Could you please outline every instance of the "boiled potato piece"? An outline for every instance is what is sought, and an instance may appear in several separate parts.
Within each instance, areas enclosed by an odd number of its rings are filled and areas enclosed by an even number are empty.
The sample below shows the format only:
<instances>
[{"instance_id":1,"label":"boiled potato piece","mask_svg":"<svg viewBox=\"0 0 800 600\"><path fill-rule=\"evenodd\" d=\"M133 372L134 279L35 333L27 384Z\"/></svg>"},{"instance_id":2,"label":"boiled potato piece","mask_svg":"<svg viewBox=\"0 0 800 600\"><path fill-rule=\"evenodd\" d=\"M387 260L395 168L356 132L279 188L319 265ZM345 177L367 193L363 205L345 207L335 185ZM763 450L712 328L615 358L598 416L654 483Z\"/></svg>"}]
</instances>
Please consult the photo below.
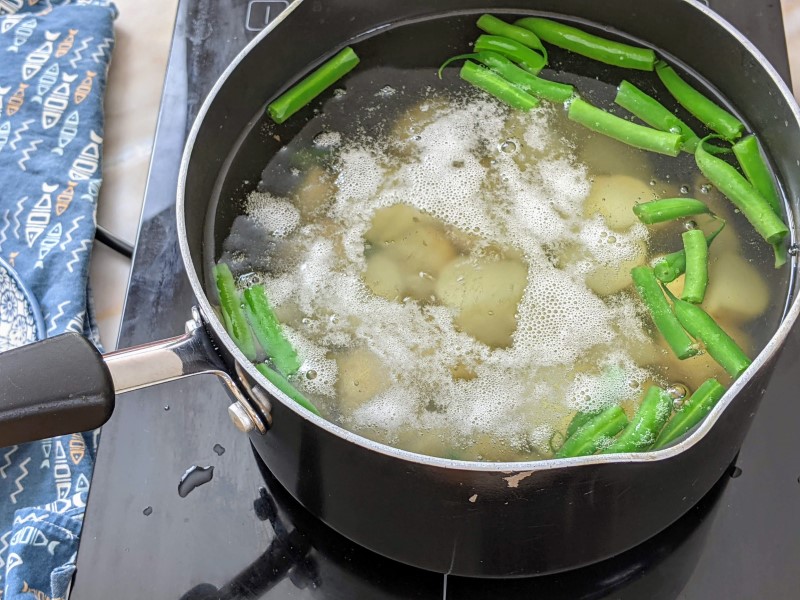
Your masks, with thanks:
<instances>
[{"instance_id":1,"label":"boiled potato piece","mask_svg":"<svg viewBox=\"0 0 800 600\"><path fill-rule=\"evenodd\" d=\"M396 261L384 252L377 252L368 257L364 278L366 284L374 294L389 300L401 299L405 294L405 278Z\"/></svg>"},{"instance_id":2,"label":"boiled potato piece","mask_svg":"<svg viewBox=\"0 0 800 600\"><path fill-rule=\"evenodd\" d=\"M769 305L769 289L763 278L756 268L741 256L729 254L724 254L709 264L709 283L703 304L705 310L717 319L723 319L732 323L741 323L749 321L763 314Z\"/></svg>"},{"instance_id":3,"label":"boiled potato piece","mask_svg":"<svg viewBox=\"0 0 800 600\"><path fill-rule=\"evenodd\" d=\"M701 307L720 324L724 321L733 324L740 324L751 320L763 314L769 305L769 288L754 266L738 255L725 254L709 263L709 283ZM667 285L671 292L679 297L682 293L685 276L683 275Z\"/></svg>"},{"instance_id":4,"label":"boiled potato piece","mask_svg":"<svg viewBox=\"0 0 800 600\"><path fill-rule=\"evenodd\" d=\"M436 285L436 295L443 304L459 311L455 319L456 326L479 341L494 347L506 347L512 344L511 337L516 328L516 317L517 307L527 284L527 266L518 260L496 260L461 258L450 263L442 272Z\"/></svg>"},{"instance_id":5,"label":"boiled potato piece","mask_svg":"<svg viewBox=\"0 0 800 600\"><path fill-rule=\"evenodd\" d=\"M620 232L626 231L638 221L632 209L635 204L654 200L656 196L652 187L646 181L627 175L611 175L609 176L598 176L594 179L590 193L584 203L584 216L588 218L595 214L602 215L608 227L613 230Z\"/></svg>"},{"instance_id":6,"label":"boiled potato piece","mask_svg":"<svg viewBox=\"0 0 800 600\"><path fill-rule=\"evenodd\" d=\"M338 369L338 377L336 383L337 398L344 414L350 414L355 410L373 397L389 388L391 382L384 366L376 355L366 348L360 347L345 352L335 357Z\"/></svg>"},{"instance_id":7,"label":"boiled potato piece","mask_svg":"<svg viewBox=\"0 0 800 600\"><path fill-rule=\"evenodd\" d=\"M412 452L424 455L445 458L452 458L454 453L449 438L453 437L447 430L436 428L434 429L425 429L418 431L414 429L405 429L399 433L399 438L395 445L400 448Z\"/></svg>"},{"instance_id":8,"label":"boiled potato piece","mask_svg":"<svg viewBox=\"0 0 800 600\"><path fill-rule=\"evenodd\" d=\"M322 210L336 196L337 188L333 177L320 166L316 165L309 169L303 182L296 190L294 202L304 220L310 220Z\"/></svg>"},{"instance_id":9,"label":"boiled potato piece","mask_svg":"<svg viewBox=\"0 0 800 600\"><path fill-rule=\"evenodd\" d=\"M386 245L386 252L399 262L403 271L410 275L419 277L420 272L434 277L438 276L443 267L453 260L457 254L454 245L450 242L441 228L430 224L418 223L407 229L395 238L394 242Z\"/></svg>"},{"instance_id":10,"label":"boiled potato piece","mask_svg":"<svg viewBox=\"0 0 800 600\"><path fill-rule=\"evenodd\" d=\"M621 142L600 134L590 133L588 135L581 130L579 134L582 138L577 146L578 159L590 167L591 172L606 175L624 175L649 180L652 172L652 165L649 158L648 153L631 147Z\"/></svg>"},{"instance_id":11,"label":"boiled potato piece","mask_svg":"<svg viewBox=\"0 0 800 600\"><path fill-rule=\"evenodd\" d=\"M382 246L396 242L406 231L420 224L428 224L436 222L434 218L421 212L416 208L407 204L399 203L376 210L371 220L370 229L364 234L365 240L374 246Z\"/></svg>"}]
</instances>

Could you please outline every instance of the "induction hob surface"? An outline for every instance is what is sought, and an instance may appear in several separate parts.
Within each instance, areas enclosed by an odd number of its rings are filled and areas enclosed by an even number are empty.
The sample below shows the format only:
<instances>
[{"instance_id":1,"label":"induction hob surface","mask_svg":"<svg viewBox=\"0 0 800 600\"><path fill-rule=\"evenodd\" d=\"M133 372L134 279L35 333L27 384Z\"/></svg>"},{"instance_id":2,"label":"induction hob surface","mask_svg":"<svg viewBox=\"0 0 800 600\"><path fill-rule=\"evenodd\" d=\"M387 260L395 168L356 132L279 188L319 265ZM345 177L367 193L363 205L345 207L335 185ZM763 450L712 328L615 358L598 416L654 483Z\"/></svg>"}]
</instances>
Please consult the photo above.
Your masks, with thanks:
<instances>
[{"instance_id":1,"label":"induction hob surface","mask_svg":"<svg viewBox=\"0 0 800 600\"><path fill-rule=\"evenodd\" d=\"M398 564L361 548L328 529L290 498L251 451L248 439L234 428L224 410L228 398L214 378L196 377L121 396L114 415L103 430L78 559L72 600L111 598L202 599L564 598L665 599L786 599L800 597L800 455L795 432L800 415L794 378L800 363L800 331L791 336L735 466L696 507L670 528L642 545L608 561L564 574L521 580L478 580L443 576ZM141 223L119 343L123 347L181 334L194 300L179 256L174 208L178 169L186 134L204 98L223 69L249 40L289 4L286 0L180 0ZM789 72L779 0L712 0L709 4L751 38L787 80ZM214 466L213 479L181 498L177 483L191 466Z\"/></svg>"}]
</instances>

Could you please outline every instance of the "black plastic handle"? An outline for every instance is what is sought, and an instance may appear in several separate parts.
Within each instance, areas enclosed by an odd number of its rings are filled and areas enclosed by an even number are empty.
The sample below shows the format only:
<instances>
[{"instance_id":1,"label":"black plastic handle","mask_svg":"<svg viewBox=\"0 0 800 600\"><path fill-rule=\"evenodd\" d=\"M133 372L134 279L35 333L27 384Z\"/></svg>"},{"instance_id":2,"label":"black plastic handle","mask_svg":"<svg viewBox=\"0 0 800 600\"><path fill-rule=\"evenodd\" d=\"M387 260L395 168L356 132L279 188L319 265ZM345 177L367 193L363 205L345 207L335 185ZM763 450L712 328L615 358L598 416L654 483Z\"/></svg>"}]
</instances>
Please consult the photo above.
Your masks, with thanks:
<instances>
[{"instance_id":1,"label":"black plastic handle","mask_svg":"<svg viewBox=\"0 0 800 600\"><path fill-rule=\"evenodd\" d=\"M0 447L66 434L91 430L104 424L111 416L115 401L115 392L112 378L102 356L87 339L76 333L68 333L15 349L0 354Z\"/></svg>"}]
</instances>

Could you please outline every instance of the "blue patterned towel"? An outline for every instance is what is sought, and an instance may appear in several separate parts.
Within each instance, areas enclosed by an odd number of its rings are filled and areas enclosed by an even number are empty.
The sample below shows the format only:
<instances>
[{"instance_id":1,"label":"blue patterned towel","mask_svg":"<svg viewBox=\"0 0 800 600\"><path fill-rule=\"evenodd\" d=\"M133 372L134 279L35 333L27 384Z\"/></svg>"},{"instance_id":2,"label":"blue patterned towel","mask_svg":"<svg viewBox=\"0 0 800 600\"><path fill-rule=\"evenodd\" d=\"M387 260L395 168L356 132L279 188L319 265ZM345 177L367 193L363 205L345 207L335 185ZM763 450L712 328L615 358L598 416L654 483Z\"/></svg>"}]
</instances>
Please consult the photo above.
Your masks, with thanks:
<instances>
[{"instance_id":1,"label":"blue patterned towel","mask_svg":"<svg viewBox=\"0 0 800 600\"><path fill-rule=\"evenodd\" d=\"M100 185L103 132L103 97L108 66L114 42L113 23L117 10L106 0L0 0L0 255L14 267L40 303L49 336L69 331L85 332L91 321L87 299L88 262L95 230L95 210ZM94 434L77 434L0 450L0 600L40 598L65 599L71 580L93 464L96 440Z\"/></svg>"}]
</instances>

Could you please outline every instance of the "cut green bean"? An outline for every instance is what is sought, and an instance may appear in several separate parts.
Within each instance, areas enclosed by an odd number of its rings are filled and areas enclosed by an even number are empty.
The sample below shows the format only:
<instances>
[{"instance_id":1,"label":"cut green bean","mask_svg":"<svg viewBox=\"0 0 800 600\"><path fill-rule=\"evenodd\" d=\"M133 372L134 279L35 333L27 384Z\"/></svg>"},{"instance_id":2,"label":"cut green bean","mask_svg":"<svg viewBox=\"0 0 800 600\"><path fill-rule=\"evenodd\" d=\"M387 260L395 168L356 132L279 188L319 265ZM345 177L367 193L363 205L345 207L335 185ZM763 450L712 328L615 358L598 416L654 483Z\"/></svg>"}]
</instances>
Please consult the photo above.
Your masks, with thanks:
<instances>
[{"instance_id":1,"label":"cut green bean","mask_svg":"<svg viewBox=\"0 0 800 600\"><path fill-rule=\"evenodd\" d=\"M777 216L782 219L782 210L780 198L771 172L762 153L756 136L750 135L737 142L733 147L733 151L748 180L762 197L766 199ZM782 243L773 243L773 248L775 256L775 268L781 267L786 261L786 255Z\"/></svg>"},{"instance_id":2,"label":"cut green bean","mask_svg":"<svg viewBox=\"0 0 800 600\"><path fill-rule=\"evenodd\" d=\"M516 87L494 72L471 61L466 61L462 67L460 74L461 78L501 100L514 108L527 111L539 105L539 100Z\"/></svg>"},{"instance_id":3,"label":"cut green bean","mask_svg":"<svg viewBox=\"0 0 800 600\"><path fill-rule=\"evenodd\" d=\"M671 396L664 390L657 386L653 385L648 390L639 408L628 425L614 443L602 452L607 453L640 452L648 449L656 440L661 430L671 415L673 403Z\"/></svg>"},{"instance_id":4,"label":"cut green bean","mask_svg":"<svg viewBox=\"0 0 800 600\"><path fill-rule=\"evenodd\" d=\"M772 175L762 154L758 139L753 135L748 135L733 145L733 151L746 177L760 195L768 201L776 215L781 216L782 212L781 202Z\"/></svg>"},{"instance_id":5,"label":"cut green bean","mask_svg":"<svg viewBox=\"0 0 800 600\"><path fill-rule=\"evenodd\" d=\"M676 317L686 331L701 342L710 356L734 378L738 378L752 362L734 340L700 307L685 301L673 297L673 304Z\"/></svg>"},{"instance_id":6,"label":"cut green bean","mask_svg":"<svg viewBox=\"0 0 800 600\"><path fill-rule=\"evenodd\" d=\"M566 430L565 434L565 438L568 439L579 429L584 425L597 416L598 412L579 412L581 411L575 413Z\"/></svg>"},{"instance_id":7,"label":"cut green bean","mask_svg":"<svg viewBox=\"0 0 800 600\"><path fill-rule=\"evenodd\" d=\"M476 54L477 60L491 69L508 81L529 94L554 102L564 102L575 95L575 88L571 85L552 81L541 78L519 67L506 57L498 53L490 51L483 51Z\"/></svg>"},{"instance_id":8,"label":"cut green bean","mask_svg":"<svg viewBox=\"0 0 800 600\"><path fill-rule=\"evenodd\" d=\"M740 137L744 130L744 125L737 118L695 89L681 78L673 68L663 61L659 61L656 65L656 72L659 78L673 97L690 113L712 130L718 133L728 140L734 140Z\"/></svg>"},{"instance_id":9,"label":"cut green bean","mask_svg":"<svg viewBox=\"0 0 800 600\"><path fill-rule=\"evenodd\" d=\"M705 418L725 393L725 388L715 379L711 378L707 380L700 386L674 415L661 432L651 449L655 450L662 448L686 433Z\"/></svg>"},{"instance_id":10,"label":"cut green bean","mask_svg":"<svg viewBox=\"0 0 800 600\"><path fill-rule=\"evenodd\" d=\"M439 77L441 78L443 70L453 61L471 59L477 61L488 67L504 79L523 91L533 96L555 102L564 102L575 95L575 88L570 85L543 79L519 67L506 57L496 52L490 51L484 51L476 53L465 54L452 57L443 63L439 69Z\"/></svg>"},{"instance_id":11,"label":"cut green bean","mask_svg":"<svg viewBox=\"0 0 800 600\"><path fill-rule=\"evenodd\" d=\"M676 157L681 151L682 139L679 134L660 131L625 120L590 104L579 98L574 98L570 104L568 114L568 118L594 131L605 135L634 147Z\"/></svg>"},{"instance_id":12,"label":"cut green bean","mask_svg":"<svg viewBox=\"0 0 800 600\"><path fill-rule=\"evenodd\" d=\"M489 34L504 37L515 41L534 50L541 52L546 65L548 57L546 49L536 34L529 30L506 22L489 14L484 14L478 19L477 24L478 28Z\"/></svg>"},{"instance_id":13,"label":"cut green bean","mask_svg":"<svg viewBox=\"0 0 800 600\"><path fill-rule=\"evenodd\" d=\"M682 248L680 251L674 252L666 255L657 260L653 265L654 273L657 279L664 283L670 283L686 271L686 253ZM711 244L716 237L724 228L726 223L723 219L721 226L715 231L705 237L707 247L710 248Z\"/></svg>"},{"instance_id":14,"label":"cut green bean","mask_svg":"<svg viewBox=\"0 0 800 600\"><path fill-rule=\"evenodd\" d=\"M262 363L255 366L257 370L278 389L300 405L316 415L321 416L317 408L304 396L281 374Z\"/></svg>"},{"instance_id":15,"label":"cut green bean","mask_svg":"<svg viewBox=\"0 0 800 600\"><path fill-rule=\"evenodd\" d=\"M788 233L788 229L779 216L777 216L767 200L763 198L749 182L732 166L723 160L712 155L703 148L706 137L698 146L695 155L696 162L700 170L707 179L740 210L764 239L771 244L780 243Z\"/></svg>"},{"instance_id":16,"label":"cut green bean","mask_svg":"<svg viewBox=\"0 0 800 600\"><path fill-rule=\"evenodd\" d=\"M647 224L653 224L660 223L680 218L710 213L708 207L701 201L691 198L670 198L635 204L632 210L642 223Z\"/></svg>"},{"instance_id":17,"label":"cut green bean","mask_svg":"<svg viewBox=\"0 0 800 600\"><path fill-rule=\"evenodd\" d=\"M555 455L556 458L562 458L584 456L593 454L608 440L624 429L629 422L621 406L613 406L594 416L575 431L565 442Z\"/></svg>"},{"instance_id":18,"label":"cut green bean","mask_svg":"<svg viewBox=\"0 0 800 600\"><path fill-rule=\"evenodd\" d=\"M282 123L306 105L350 71L359 63L360 59L351 47L346 47L312 73L284 93L268 105L268 112L271 118L278 124Z\"/></svg>"},{"instance_id":19,"label":"cut green bean","mask_svg":"<svg viewBox=\"0 0 800 600\"><path fill-rule=\"evenodd\" d=\"M257 354L254 340L245 316L233 276L227 264L218 263L213 270L225 328L236 345L249 360L255 360Z\"/></svg>"},{"instance_id":20,"label":"cut green bean","mask_svg":"<svg viewBox=\"0 0 800 600\"><path fill-rule=\"evenodd\" d=\"M481 35L477 39L474 45L475 52L480 52L491 51L496 52L512 60L526 70L537 76L546 64L545 58L530 48L512 39L500 36L488 35Z\"/></svg>"},{"instance_id":21,"label":"cut green bean","mask_svg":"<svg viewBox=\"0 0 800 600\"><path fill-rule=\"evenodd\" d=\"M287 376L294 374L302 366L296 352L284 335L281 325L270 305L263 285L255 285L245 290L243 295L248 318L258 341L278 371Z\"/></svg>"},{"instance_id":22,"label":"cut green bean","mask_svg":"<svg viewBox=\"0 0 800 600\"><path fill-rule=\"evenodd\" d=\"M614 102L647 124L659 130L680 134L682 138L682 150L693 154L699 142L699 138L690 127L657 100L650 96L628 81L622 81L618 88Z\"/></svg>"},{"instance_id":23,"label":"cut green bean","mask_svg":"<svg viewBox=\"0 0 800 600\"><path fill-rule=\"evenodd\" d=\"M702 302L708 283L708 245L702 231L698 229L693 229L683 233L682 237L686 259L686 264L684 286L681 299L696 304Z\"/></svg>"},{"instance_id":24,"label":"cut green bean","mask_svg":"<svg viewBox=\"0 0 800 600\"><path fill-rule=\"evenodd\" d=\"M677 357L682 360L698 354L698 350L696 346L679 322L665 297L660 285L656 279L652 269L647 267L635 267L631 272L635 288L648 309L655 325Z\"/></svg>"},{"instance_id":25,"label":"cut green bean","mask_svg":"<svg viewBox=\"0 0 800 600\"><path fill-rule=\"evenodd\" d=\"M653 71L656 60L655 52L651 49L643 48L609 40L583 31L577 28L555 21L543 18L527 17L516 21L515 25L532 31L543 41L594 60L615 66L646 71Z\"/></svg>"}]
</instances>

